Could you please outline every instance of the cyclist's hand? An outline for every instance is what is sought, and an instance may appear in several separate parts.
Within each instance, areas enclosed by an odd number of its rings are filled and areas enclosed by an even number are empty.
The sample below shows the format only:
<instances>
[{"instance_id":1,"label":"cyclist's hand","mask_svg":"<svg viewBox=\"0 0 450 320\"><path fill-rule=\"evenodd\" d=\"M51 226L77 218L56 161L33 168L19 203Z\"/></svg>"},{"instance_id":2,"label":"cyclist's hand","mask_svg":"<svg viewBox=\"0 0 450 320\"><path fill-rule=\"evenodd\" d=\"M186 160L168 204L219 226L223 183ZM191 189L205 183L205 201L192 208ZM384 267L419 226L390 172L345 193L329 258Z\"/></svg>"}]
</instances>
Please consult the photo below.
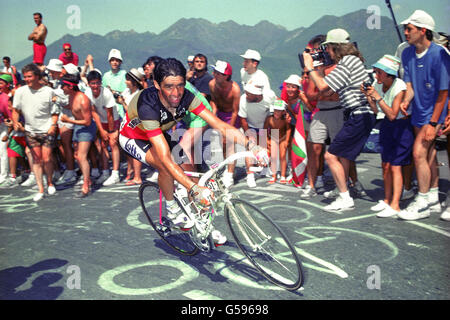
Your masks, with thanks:
<instances>
[{"instance_id":1,"label":"cyclist's hand","mask_svg":"<svg viewBox=\"0 0 450 320\"><path fill-rule=\"evenodd\" d=\"M203 207L207 207L211 206L211 200L214 199L214 195L212 191L209 189L205 187L200 186L196 184L189 190L189 195L192 200L196 203Z\"/></svg>"},{"instance_id":2,"label":"cyclist's hand","mask_svg":"<svg viewBox=\"0 0 450 320\"><path fill-rule=\"evenodd\" d=\"M257 145L253 145L250 149L249 151L253 153L255 156L258 162L258 165L265 166L267 166L269 163L269 158L267 149Z\"/></svg>"}]
</instances>

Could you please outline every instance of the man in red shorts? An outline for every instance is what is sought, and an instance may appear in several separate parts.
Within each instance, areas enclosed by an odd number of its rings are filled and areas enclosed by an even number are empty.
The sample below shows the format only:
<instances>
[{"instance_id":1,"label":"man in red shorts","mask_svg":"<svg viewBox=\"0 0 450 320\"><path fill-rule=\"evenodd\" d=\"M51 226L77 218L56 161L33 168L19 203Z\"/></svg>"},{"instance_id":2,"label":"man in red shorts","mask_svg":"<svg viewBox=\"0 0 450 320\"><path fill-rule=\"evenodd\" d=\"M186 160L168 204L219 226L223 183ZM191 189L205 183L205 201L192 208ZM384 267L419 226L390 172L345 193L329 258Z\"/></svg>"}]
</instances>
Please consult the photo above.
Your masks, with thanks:
<instances>
[{"instance_id":1,"label":"man in red shorts","mask_svg":"<svg viewBox=\"0 0 450 320\"><path fill-rule=\"evenodd\" d=\"M39 66L42 71L44 67L44 60L46 53L47 49L44 43L47 35L47 30L46 26L42 22L42 13L34 13L33 15L36 26L28 37L28 40L33 41L33 63Z\"/></svg>"}]
</instances>

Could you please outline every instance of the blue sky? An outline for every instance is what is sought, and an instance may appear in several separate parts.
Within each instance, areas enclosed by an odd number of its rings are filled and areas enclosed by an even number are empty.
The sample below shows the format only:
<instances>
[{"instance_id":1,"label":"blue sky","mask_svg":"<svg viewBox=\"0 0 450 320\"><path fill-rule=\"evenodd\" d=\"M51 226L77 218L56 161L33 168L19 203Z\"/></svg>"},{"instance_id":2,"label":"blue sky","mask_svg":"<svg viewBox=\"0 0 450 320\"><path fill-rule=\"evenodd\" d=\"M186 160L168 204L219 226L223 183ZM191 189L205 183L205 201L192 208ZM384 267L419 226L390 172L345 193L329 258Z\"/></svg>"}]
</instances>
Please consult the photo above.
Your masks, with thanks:
<instances>
[{"instance_id":1,"label":"blue sky","mask_svg":"<svg viewBox=\"0 0 450 320\"><path fill-rule=\"evenodd\" d=\"M232 20L240 24L253 25L264 19L291 30L301 27L307 27L324 15L332 15L341 16L347 13L375 5L381 9L381 14L391 17L384 0L363 0L359 1L347 0L189 0L43 0L0 0L1 15L0 28L0 56L9 55L16 62L32 54L31 42L26 39L34 26L32 14L37 11L43 14L43 21L49 31L46 44L50 44L68 33L75 35L91 32L103 35L113 30L120 30L124 31L133 29L138 32L149 32L160 33L181 18L203 18L215 23ZM423 0L391 0L398 23L407 18L416 9L423 9L434 17L438 31L450 32L450 0L430 0L423 7ZM75 15L79 10L79 20ZM76 8L75 12L69 9Z\"/></svg>"}]
</instances>

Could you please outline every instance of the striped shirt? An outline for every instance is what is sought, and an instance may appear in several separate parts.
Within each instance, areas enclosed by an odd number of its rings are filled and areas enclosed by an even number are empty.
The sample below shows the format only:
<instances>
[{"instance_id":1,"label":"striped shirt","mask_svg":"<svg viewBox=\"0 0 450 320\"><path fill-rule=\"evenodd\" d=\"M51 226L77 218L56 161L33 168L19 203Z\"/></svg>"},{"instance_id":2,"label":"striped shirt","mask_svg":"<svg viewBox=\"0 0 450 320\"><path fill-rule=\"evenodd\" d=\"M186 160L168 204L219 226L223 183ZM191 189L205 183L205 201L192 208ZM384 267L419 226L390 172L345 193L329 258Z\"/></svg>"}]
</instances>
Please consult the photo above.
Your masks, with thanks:
<instances>
[{"instance_id":1,"label":"striped shirt","mask_svg":"<svg viewBox=\"0 0 450 320\"><path fill-rule=\"evenodd\" d=\"M362 62L358 57L351 55L347 55L341 59L334 70L324 78L325 81L330 88L340 96L341 105L347 109L354 109L354 114L373 113L369 105L366 97L360 90L360 85L365 81L371 81Z\"/></svg>"}]
</instances>

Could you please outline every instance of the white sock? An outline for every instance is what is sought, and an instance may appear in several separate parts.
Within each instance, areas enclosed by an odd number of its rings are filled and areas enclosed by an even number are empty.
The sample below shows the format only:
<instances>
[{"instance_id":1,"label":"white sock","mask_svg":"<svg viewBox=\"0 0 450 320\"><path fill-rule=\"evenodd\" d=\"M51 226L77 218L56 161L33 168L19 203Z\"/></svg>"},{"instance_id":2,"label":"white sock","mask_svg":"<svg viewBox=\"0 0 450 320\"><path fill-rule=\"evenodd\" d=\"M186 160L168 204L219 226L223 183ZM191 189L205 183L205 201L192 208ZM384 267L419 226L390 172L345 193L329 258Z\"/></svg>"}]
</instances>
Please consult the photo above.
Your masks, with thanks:
<instances>
[{"instance_id":1,"label":"white sock","mask_svg":"<svg viewBox=\"0 0 450 320\"><path fill-rule=\"evenodd\" d=\"M427 192L428 197L428 201L431 203L439 202L439 188L437 187L435 188L430 188L428 194Z\"/></svg>"},{"instance_id":2,"label":"white sock","mask_svg":"<svg viewBox=\"0 0 450 320\"><path fill-rule=\"evenodd\" d=\"M118 176L119 176L119 171L117 170L112 170L112 171L111 175Z\"/></svg>"},{"instance_id":3,"label":"white sock","mask_svg":"<svg viewBox=\"0 0 450 320\"><path fill-rule=\"evenodd\" d=\"M166 200L166 205L167 207L171 207L176 204L175 200Z\"/></svg>"},{"instance_id":4,"label":"white sock","mask_svg":"<svg viewBox=\"0 0 450 320\"><path fill-rule=\"evenodd\" d=\"M352 198L350 196L350 194L348 190L345 192L339 193L342 199L348 199Z\"/></svg>"}]
</instances>

